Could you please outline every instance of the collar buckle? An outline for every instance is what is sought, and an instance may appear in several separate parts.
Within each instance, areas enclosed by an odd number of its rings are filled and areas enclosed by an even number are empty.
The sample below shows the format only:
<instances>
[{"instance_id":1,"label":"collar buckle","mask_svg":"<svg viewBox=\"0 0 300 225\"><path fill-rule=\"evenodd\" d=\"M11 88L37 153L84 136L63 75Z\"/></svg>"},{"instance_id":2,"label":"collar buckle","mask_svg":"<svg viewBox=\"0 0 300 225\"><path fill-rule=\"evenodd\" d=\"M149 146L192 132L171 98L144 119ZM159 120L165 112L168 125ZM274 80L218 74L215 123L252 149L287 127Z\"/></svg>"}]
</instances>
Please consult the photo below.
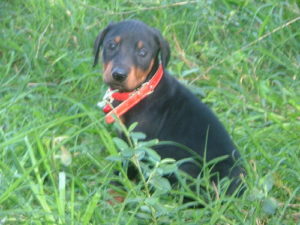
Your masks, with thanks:
<instances>
[{"instance_id":1,"label":"collar buckle","mask_svg":"<svg viewBox=\"0 0 300 225\"><path fill-rule=\"evenodd\" d=\"M97 106L102 109L103 108L104 108L106 104L111 105L114 100L112 95L117 92L119 91L117 90L111 90L109 87L105 93L102 99L103 100L99 102L98 101Z\"/></svg>"}]
</instances>

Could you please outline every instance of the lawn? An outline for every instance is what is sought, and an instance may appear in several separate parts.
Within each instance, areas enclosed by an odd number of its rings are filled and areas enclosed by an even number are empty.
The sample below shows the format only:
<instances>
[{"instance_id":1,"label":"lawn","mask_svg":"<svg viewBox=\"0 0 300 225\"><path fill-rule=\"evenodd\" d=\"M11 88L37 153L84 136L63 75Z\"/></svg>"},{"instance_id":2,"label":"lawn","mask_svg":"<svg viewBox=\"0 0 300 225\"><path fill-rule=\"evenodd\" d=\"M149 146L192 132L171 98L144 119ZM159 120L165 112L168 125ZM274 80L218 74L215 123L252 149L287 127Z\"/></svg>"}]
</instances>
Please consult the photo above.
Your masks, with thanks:
<instances>
[{"instance_id":1,"label":"lawn","mask_svg":"<svg viewBox=\"0 0 300 225\"><path fill-rule=\"evenodd\" d=\"M280 1L223 0L219 1L169 1L39 0L1 0L0 6L0 224L126 224L130 225L141 224L195 224L256 224L300 224L300 4L298 0ZM107 88L103 82L101 65L93 68L93 43L99 31L112 21L118 21L123 19L139 19L160 30L171 46L172 54L168 70L214 110L232 136L242 155L247 173L245 180L247 190L241 198L227 197L219 186L213 187L208 180L208 174L196 180L207 191L201 195L194 194L184 184L170 189L166 181L158 175L156 185L159 191L149 191L152 183L148 180L133 183L124 174L124 152L119 152L124 146L133 152L139 146L147 144L140 139L141 135L127 131L135 140L129 147L116 138L119 124L107 125L104 121L104 114L96 105L101 99ZM112 179L124 183L125 202L109 205L110 196L108 192ZM182 193L193 195L204 208L194 208L182 202ZM164 170L173 169L174 163L157 159L156 164ZM119 176L113 174L116 169L122 172ZM155 167L149 173L156 174Z\"/></svg>"}]
</instances>

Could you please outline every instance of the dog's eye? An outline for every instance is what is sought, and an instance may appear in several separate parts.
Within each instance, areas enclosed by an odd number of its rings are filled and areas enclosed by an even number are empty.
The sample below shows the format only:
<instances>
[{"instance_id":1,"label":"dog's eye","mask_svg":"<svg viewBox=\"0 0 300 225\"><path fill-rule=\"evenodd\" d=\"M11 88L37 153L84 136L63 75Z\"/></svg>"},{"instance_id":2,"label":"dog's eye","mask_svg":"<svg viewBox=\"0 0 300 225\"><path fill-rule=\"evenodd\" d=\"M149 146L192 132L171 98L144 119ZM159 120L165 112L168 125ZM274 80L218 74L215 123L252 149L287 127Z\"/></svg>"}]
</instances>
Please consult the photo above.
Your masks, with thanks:
<instances>
[{"instance_id":1,"label":"dog's eye","mask_svg":"<svg viewBox=\"0 0 300 225\"><path fill-rule=\"evenodd\" d=\"M112 50L116 49L117 45L118 44L113 41L112 41L107 44L109 45L107 45L110 50Z\"/></svg>"},{"instance_id":2,"label":"dog's eye","mask_svg":"<svg viewBox=\"0 0 300 225\"><path fill-rule=\"evenodd\" d=\"M142 57L145 57L147 54L147 50L144 48L142 48L138 50L138 55Z\"/></svg>"}]
</instances>

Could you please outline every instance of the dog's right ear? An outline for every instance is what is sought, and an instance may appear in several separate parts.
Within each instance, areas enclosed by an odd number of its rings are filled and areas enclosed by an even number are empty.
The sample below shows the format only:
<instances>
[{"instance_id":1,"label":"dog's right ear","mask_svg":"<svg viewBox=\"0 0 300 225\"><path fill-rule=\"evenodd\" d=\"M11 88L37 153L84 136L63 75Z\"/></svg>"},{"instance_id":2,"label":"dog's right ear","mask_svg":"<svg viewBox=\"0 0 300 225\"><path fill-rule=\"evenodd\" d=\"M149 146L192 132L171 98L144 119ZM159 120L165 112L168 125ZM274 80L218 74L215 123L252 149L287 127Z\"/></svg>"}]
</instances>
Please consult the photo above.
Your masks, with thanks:
<instances>
[{"instance_id":1,"label":"dog's right ear","mask_svg":"<svg viewBox=\"0 0 300 225\"><path fill-rule=\"evenodd\" d=\"M165 40L160 32L160 31L155 28L151 29L153 30L157 43L160 47L160 54L161 62L164 68L166 68L170 58L170 50L169 43Z\"/></svg>"},{"instance_id":2,"label":"dog's right ear","mask_svg":"<svg viewBox=\"0 0 300 225\"><path fill-rule=\"evenodd\" d=\"M99 57L100 49L101 45L102 46L104 38L111 28L113 24L112 22L111 24L110 24L104 29L99 33L94 43L94 60L93 67L95 67L97 65Z\"/></svg>"}]
</instances>

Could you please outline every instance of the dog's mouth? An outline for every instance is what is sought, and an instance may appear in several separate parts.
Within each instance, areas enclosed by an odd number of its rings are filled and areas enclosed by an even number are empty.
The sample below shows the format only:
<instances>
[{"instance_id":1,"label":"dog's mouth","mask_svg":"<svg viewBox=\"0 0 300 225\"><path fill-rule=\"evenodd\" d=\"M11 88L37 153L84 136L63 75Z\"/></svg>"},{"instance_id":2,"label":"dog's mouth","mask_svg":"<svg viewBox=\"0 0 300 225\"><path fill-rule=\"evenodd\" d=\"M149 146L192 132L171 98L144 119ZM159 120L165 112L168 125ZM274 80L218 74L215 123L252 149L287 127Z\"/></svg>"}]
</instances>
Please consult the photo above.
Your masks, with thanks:
<instances>
[{"instance_id":1,"label":"dog's mouth","mask_svg":"<svg viewBox=\"0 0 300 225\"><path fill-rule=\"evenodd\" d=\"M109 87L112 90L118 90L118 92L131 92L140 88L143 83L142 83L138 85L133 85L131 86L129 81L127 80L125 80L121 82L115 81L113 80L109 82L105 82Z\"/></svg>"},{"instance_id":2,"label":"dog's mouth","mask_svg":"<svg viewBox=\"0 0 300 225\"><path fill-rule=\"evenodd\" d=\"M143 84L145 81L144 77L141 76L138 80L137 77L134 73L130 73L124 80L120 80L114 79L113 75L111 74L105 74L104 78L104 82L113 90L117 90L120 92L130 92L140 88Z\"/></svg>"},{"instance_id":3,"label":"dog's mouth","mask_svg":"<svg viewBox=\"0 0 300 225\"><path fill-rule=\"evenodd\" d=\"M113 82L115 83L111 83L107 85L109 86L111 90L117 90L119 92L127 92L130 91L125 88L127 87L123 87L125 86L119 83L117 83Z\"/></svg>"}]
</instances>

